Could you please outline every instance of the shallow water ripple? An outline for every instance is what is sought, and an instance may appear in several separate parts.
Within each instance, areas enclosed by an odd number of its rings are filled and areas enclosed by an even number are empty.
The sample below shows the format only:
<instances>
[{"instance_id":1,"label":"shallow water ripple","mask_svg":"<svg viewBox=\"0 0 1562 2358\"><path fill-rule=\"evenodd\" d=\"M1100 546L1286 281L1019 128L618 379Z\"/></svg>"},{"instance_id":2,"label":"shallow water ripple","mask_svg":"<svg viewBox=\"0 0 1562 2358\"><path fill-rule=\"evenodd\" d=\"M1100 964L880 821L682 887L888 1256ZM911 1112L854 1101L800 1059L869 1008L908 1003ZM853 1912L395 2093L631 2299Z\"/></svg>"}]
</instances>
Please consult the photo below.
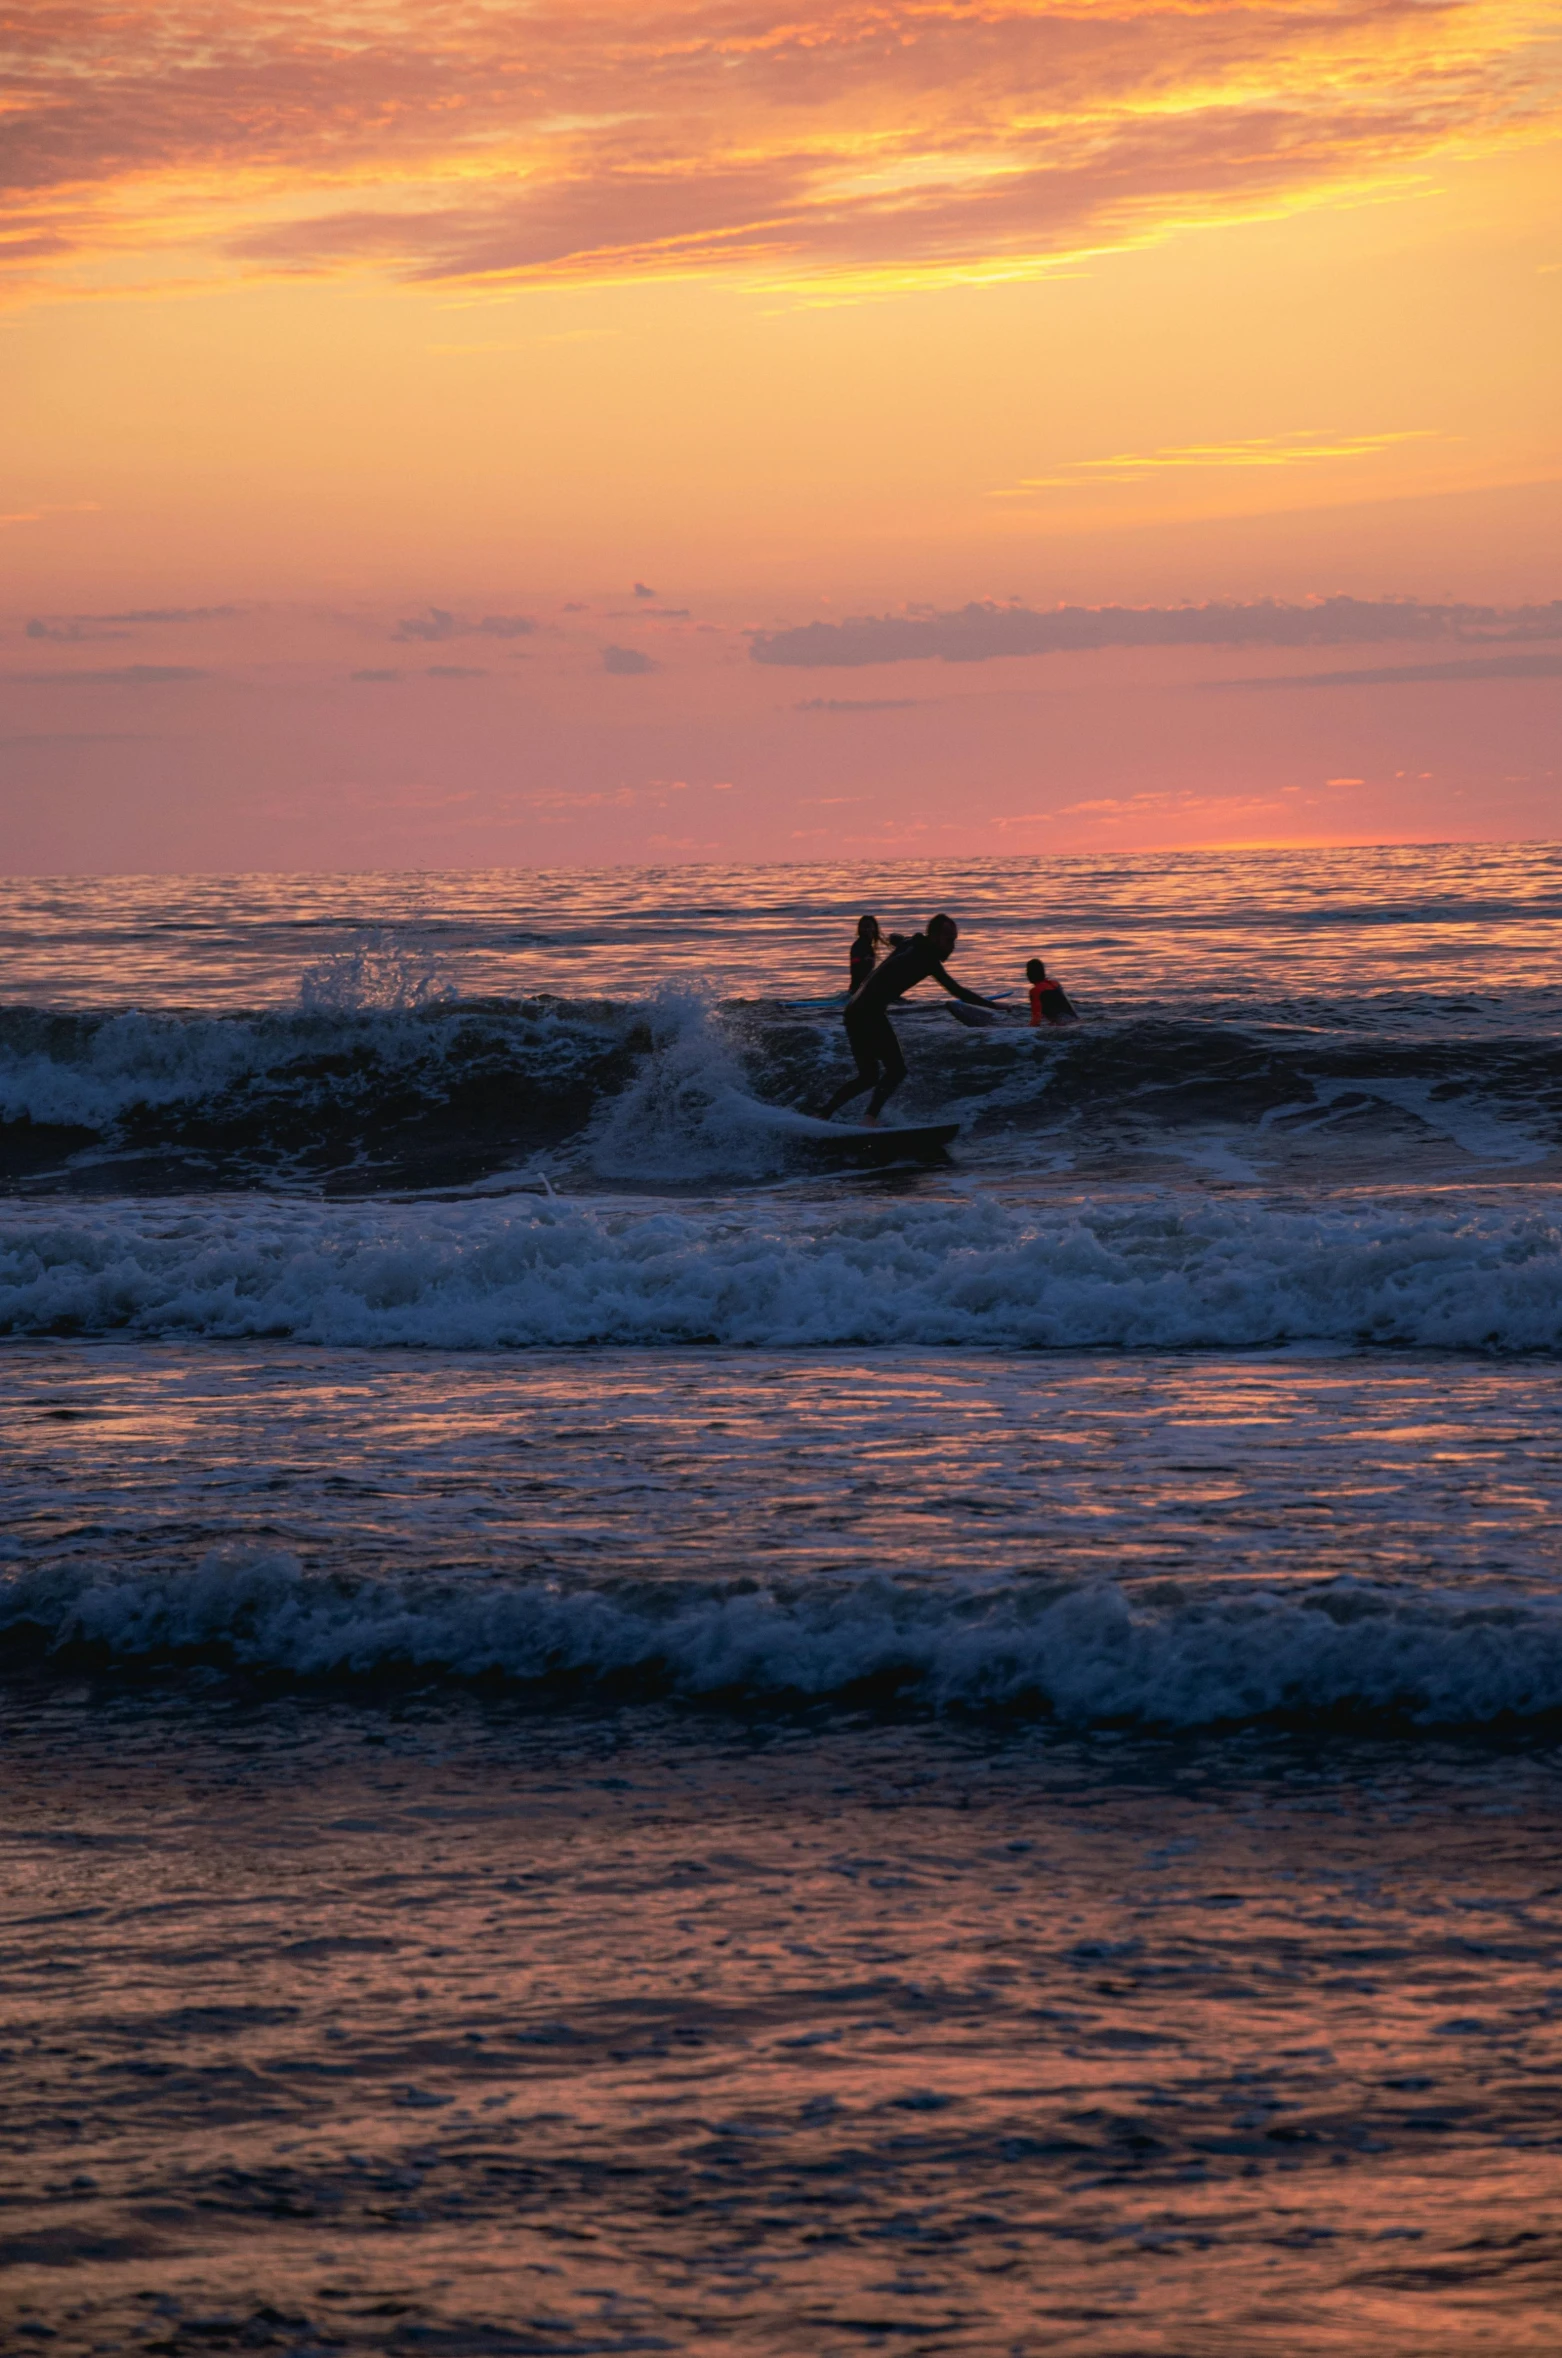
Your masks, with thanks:
<instances>
[{"instance_id":1,"label":"shallow water ripple","mask_svg":"<svg viewBox=\"0 0 1562 2358\"><path fill-rule=\"evenodd\" d=\"M329 1716L289 1707L179 1719L54 1695L11 1745L3 1985L10 2038L3 2235L14 2321L64 2352L272 2347L564 2351L681 2347L1132 2352L1539 2350L1553 2346L1561 1941L1555 1766L1456 1756L1181 1755L939 1747L916 1735L679 1743L643 1720L534 1738L459 1714Z\"/></svg>"}]
</instances>

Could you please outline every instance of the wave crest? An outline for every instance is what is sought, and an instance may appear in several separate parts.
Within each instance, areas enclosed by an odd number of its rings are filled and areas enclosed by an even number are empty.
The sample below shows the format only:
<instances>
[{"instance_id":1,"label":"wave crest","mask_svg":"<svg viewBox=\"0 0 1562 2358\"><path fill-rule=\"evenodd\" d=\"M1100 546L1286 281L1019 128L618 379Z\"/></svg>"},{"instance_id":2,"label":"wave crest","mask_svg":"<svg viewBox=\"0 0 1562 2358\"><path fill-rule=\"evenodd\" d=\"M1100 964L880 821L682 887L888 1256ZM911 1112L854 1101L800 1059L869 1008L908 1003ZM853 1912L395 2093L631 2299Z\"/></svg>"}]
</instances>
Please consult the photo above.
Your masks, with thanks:
<instances>
[{"instance_id":1,"label":"wave crest","mask_svg":"<svg viewBox=\"0 0 1562 2358\"><path fill-rule=\"evenodd\" d=\"M778 1177L797 1162L784 1113L847 1069L837 1008L718 1004L711 992L686 987L639 1003L455 1001L436 962L391 943L367 943L315 970L300 1008L239 1016L0 1010L0 1177L64 1189L113 1179L133 1189L289 1182L376 1188L466 1184L546 1150L585 1185L676 1186ZM1033 1035L1022 1022L968 1032L932 1003L902 1013L913 1076L895 1109L898 1118L961 1117L983 1156L1046 1166L1061 1156L1192 1159L1245 1178L1299 1156L1326 1163L1340 1150L1401 1164L1408 1151L1460 1166L1534 1168L1554 1158L1562 1138L1562 1055L1552 1043L1365 1040L1343 1034L1166 1020L1091 1025L1063 1036Z\"/></svg>"},{"instance_id":2,"label":"wave crest","mask_svg":"<svg viewBox=\"0 0 1562 2358\"><path fill-rule=\"evenodd\" d=\"M1281 1721L1462 1728L1532 1720L1562 1712L1562 1613L1544 1599L1470 1604L1345 1582L1291 1597L1268 1592L1149 1604L1108 1583L1059 1592L872 1581L780 1589L643 1584L571 1593L543 1582L478 1587L341 1580L306 1572L283 1551L217 1550L193 1573L36 1570L0 1581L0 1626L13 1648L72 1664L87 1658L124 1667L208 1663L283 1680L500 1682L564 1702L606 1693L759 1705L872 1699L933 1709L1044 1715L1074 1727L1121 1725L1180 1730Z\"/></svg>"},{"instance_id":3,"label":"wave crest","mask_svg":"<svg viewBox=\"0 0 1562 2358\"><path fill-rule=\"evenodd\" d=\"M1019 1210L982 1196L795 1212L749 1206L742 1220L702 1210L615 1211L558 1200L333 1206L261 1198L63 1211L57 1204L14 1206L0 1223L0 1333L294 1338L309 1343L479 1349L598 1343L792 1348L839 1344L979 1348L1251 1348L1305 1341L1518 1351L1562 1349L1562 1228L1550 1208L1350 1205L1287 1210L1248 1198L1171 1195Z\"/></svg>"}]
</instances>

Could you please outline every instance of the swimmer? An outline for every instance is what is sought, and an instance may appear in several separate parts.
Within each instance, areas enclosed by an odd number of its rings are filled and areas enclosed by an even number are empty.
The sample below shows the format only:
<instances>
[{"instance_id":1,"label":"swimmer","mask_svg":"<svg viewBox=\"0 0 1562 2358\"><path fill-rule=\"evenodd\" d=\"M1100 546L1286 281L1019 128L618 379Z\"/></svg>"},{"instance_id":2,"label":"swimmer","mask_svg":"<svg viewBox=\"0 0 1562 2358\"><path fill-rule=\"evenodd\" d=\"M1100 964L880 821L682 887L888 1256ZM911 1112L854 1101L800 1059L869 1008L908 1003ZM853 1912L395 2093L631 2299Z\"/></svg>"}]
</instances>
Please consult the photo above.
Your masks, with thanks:
<instances>
[{"instance_id":1,"label":"swimmer","mask_svg":"<svg viewBox=\"0 0 1562 2358\"><path fill-rule=\"evenodd\" d=\"M1044 1024L1058 1024L1078 1019L1076 1012L1059 983L1048 975L1043 961L1034 957L1027 964L1025 971L1029 985L1030 1027L1039 1028Z\"/></svg>"}]
</instances>

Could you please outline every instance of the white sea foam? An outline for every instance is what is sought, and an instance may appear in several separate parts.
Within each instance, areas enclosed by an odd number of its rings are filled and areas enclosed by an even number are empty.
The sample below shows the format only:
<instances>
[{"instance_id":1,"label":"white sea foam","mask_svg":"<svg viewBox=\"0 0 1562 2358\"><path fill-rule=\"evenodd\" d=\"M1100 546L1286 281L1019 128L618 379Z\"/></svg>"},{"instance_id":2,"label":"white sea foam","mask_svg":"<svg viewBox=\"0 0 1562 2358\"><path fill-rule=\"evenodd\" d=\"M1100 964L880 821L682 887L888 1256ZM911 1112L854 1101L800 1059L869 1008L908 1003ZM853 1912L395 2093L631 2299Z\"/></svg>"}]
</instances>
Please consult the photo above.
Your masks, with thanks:
<instances>
[{"instance_id":1,"label":"white sea foam","mask_svg":"<svg viewBox=\"0 0 1562 2358\"><path fill-rule=\"evenodd\" d=\"M1236 1197L1171 1193L1019 1208L980 1194L792 1206L777 1198L698 1208L593 1207L571 1200L331 1205L253 1197L94 1205L11 1204L0 1219L0 1332L289 1337L321 1344L486 1348L596 1343L815 1346L1246 1348L1299 1340L1521 1351L1562 1349L1562 1227L1549 1194L1473 1208L1443 1196L1418 1204L1323 1203L1304 1210Z\"/></svg>"},{"instance_id":2,"label":"white sea foam","mask_svg":"<svg viewBox=\"0 0 1562 2358\"><path fill-rule=\"evenodd\" d=\"M685 990L660 993L642 1009L653 1047L628 1086L604 1105L587 1144L588 1160L598 1176L647 1184L696 1180L713 1174L753 1178L775 1174L785 1165L785 1110L762 1107L753 1100L731 1031L718 1018L709 993Z\"/></svg>"},{"instance_id":3,"label":"white sea foam","mask_svg":"<svg viewBox=\"0 0 1562 2358\"><path fill-rule=\"evenodd\" d=\"M382 930L304 969L293 1021L285 1010L238 1019L130 1009L88 1023L41 1018L0 1046L0 1120L104 1128L135 1108L208 1103L244 1082L260 1082L291 1057L349 1053L364 1046L362 1018L409 1015L454 1001L455 981L437 953ZM427 1054L430 1035L423 1026L400 1037L381 1020L374 1043L392 1061L411 1050Z\"/></svg>"},{"instance_id":4,"label":"white sea foam","mask_svg":"<svg viewBox=\"0 0 1562 2358\"><path fill-rule=\"evenodd\" d=\"M1041 1709L1070 1724L1132 1723L1187 1728L1286 1716L1363 1715L1433 1725L1487 1724L1562 1710L1562 1609L1542 1598L1478 1604L1346 1583L1289 1597L1259 1591L1170 1604L1136 1602L1110 1582L1039 1597L959 1582L908 1590L885 1580L792 1591L563 1589L545 1584L351 1583L304 1572L290 1554L242 1548L212 1553L195 1572L55 1569L0 1580L0 1628L18 1639L24 1627L53 1650L87 1647L121 1662L198 1656L289 1678L378 1677L407 1671L540 1684L562 1691L625 1678L682 1697L830 1697L868 1688L942 1708Z\"/></svg>"},{"instance_id":5,"label":"white sea foam","mask_svg":"<svg viewBox=\"0 0 1562 2358\"><path fill-rule=\"evenodd\" d=\"M59 1042L40 1039L0 1055L0 1120L103 1128L137 1105L161 1106L213 1098L256 1069L264 1057L257 1023L207 1018L190 1021L132 1010L103 1020L63 1049Z\"/></svg>"},{"instance_id":6,"label":"white sea foam","mask_svg":"<svg viewBox=\"0 0 1562 2358\"><path fill-rule=\"evenodd\" d=\"M1357 1106L1364 1097L1392 1105L1432 1131L1447 1137L1474 1161L1496 1166L1520 1167L1547 1161L1556 1151L1553 1139L1536 1128L1532 1120L1520 1120L1508 1106L1497 1106L1469 1095L1438 1093L1431 1082L1377 1074L1353 1081L1315 1082L1315 1103L1325 1109L1320 1127L1335 1117L1341 1100Z\"/></svg>"}]
</instances>

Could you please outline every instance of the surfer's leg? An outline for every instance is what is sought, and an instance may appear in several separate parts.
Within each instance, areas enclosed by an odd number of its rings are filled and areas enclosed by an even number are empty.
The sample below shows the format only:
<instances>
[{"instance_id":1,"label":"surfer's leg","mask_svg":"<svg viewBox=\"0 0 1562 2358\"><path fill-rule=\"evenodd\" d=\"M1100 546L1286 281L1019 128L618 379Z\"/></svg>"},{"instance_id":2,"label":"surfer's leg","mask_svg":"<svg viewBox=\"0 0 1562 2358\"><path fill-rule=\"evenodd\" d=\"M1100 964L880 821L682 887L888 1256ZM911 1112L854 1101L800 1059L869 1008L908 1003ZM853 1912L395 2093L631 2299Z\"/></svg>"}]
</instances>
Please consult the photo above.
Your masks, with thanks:
<instances>
[{"instance_id":1,"label":"surfer's leg","mask_svg":"<svg viewBox=\"0 0 1562 2358\"><path fill-rule=\"evenodd\" d=\"M820 1118L828 1118L864 1091L873 1088L878 1081L881 1058L873 1028L848 1019L845 1025L847 1039L855 1061L857 1077L839 1088L820 1110ZM889 1030L886 1022L882 1028Z\"/></svg>"},{"instance_id":2,"label":"surfer's leg","mask_svg":"<svg viewBox=\"0 0 1562 2358\"><path fill-rule=\"evenodd\" d=\"M869 1103L868 1119L876 1119L888 1099L907 1077L907 1067L893 1026L885 1015L881 1023L875 1043L881 1073Z\"/></svg>"},{"instance_id":3,"label":"surfer's leg","mask_svg":"<svg viewBox=\"0 0 1562 2358\"><path fill-rule=\"evenodd\" d=\"M836 1112L873 1085L872 1081L858 1078L846 1083L819 1107L818 1118L827 1120Z\"/></svg>"}]
</instances>

